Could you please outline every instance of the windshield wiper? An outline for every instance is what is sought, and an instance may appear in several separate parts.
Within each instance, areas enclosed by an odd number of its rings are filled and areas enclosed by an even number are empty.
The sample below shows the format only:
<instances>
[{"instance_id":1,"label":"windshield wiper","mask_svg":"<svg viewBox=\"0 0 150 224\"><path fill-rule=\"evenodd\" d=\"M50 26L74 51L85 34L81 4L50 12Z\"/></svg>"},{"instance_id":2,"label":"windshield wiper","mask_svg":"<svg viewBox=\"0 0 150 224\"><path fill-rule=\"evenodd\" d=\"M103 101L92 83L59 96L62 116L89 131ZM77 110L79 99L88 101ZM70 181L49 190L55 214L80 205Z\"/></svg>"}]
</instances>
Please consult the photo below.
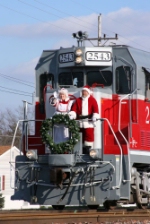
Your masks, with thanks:
<instances>
[{"instance_id":1,"label":"windshield wiper","mask_svg":"<svg viewBox=\"0 0 150 224\"><path fill-rule=\"evenodd\" d=\"M100 69L99 70L99 71L102 77L106 83L107 83L107 82L102 73Z\"/></svg>"}]
</instances>

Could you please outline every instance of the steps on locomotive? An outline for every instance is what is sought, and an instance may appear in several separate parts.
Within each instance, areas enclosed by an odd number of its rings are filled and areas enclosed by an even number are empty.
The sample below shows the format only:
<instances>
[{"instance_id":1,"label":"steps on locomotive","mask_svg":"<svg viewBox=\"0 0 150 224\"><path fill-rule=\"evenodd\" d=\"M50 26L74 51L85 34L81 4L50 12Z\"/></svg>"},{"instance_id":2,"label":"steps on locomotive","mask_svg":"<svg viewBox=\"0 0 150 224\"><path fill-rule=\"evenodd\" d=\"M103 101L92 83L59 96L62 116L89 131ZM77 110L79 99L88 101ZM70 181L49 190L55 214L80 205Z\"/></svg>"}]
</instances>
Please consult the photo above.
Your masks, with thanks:
<instances>
[{"instance_id":1,"label":"steps on locomotive","mask_svg":"<svg viewBox=\"0 0 150 224\"><path fill-rule=\"evenodd\" d=\"M28 142L29 148L32 147L34 148L38 146L36 145L43 145L42 139L41 136L28 136Z\"/></svg>"}]
</instances>

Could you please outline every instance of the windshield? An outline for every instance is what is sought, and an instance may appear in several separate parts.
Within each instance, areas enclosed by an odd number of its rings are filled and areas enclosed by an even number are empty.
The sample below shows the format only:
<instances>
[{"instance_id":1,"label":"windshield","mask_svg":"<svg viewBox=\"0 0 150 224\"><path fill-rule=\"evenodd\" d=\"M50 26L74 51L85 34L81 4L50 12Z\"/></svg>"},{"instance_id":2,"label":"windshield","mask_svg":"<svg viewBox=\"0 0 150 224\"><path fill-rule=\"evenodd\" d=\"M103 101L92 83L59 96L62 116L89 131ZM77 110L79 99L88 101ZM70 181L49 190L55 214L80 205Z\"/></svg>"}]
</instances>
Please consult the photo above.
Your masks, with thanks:
<instances>
[{"instance_id":1,"label":"windshield","mask_svg":"<svg viewBox=\"0 0 150 224\"><path fill-rule=\"evenodd\" d=\"M101 70L97 71L93 71L87 72L87 83L89 86L93 86L91 85L95 83L99 84L103 84L104 86L108 86L112 85L112 72L110 71L104 71Z\"/></svg>"},{"instance_id":2,"label":"windshield","mask_svg":"<svg viewBox=\"0 0 150 224\"><path fill-rule=\"evenodd\" d=\"M79 88L83 86L84 82L83 81L83 73L81 72L64 72L66 73L61 73L59 74L58 83L61 86L75 86Z\"/></svg>"},{"instance_id":3,"label":"windshield","mask_svg":"<svg viewBox=\"0 0 150 224\"><path fill-rule=\"evenodd\" d=\"M127 94L131 92L132 90L132 84L131 86L132 81L131 70L129 66L119 66L121 67L117 67L116 70L116 93L121 94Z\"/></svg>"}]
</instances>

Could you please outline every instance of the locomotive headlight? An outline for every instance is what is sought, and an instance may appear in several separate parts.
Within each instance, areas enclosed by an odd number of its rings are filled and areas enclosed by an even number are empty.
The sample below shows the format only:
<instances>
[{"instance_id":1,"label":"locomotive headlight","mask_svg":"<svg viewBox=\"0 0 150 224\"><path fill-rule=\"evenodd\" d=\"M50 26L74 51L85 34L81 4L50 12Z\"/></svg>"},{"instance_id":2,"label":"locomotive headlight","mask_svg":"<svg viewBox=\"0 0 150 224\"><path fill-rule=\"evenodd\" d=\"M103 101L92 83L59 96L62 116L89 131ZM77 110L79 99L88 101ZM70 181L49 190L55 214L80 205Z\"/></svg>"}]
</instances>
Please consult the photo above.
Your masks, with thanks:
<instances>
[{"instance_id":1,"label":"locomotive headlight","mask_svg":"<svg viewBox=\"0 0 150 224\"><path fill-rule=\"evenodd\" d=\"M80 64L82 61L82 57L80 56L78 57L76 57L75 62L76 64Z\"/></svg>"},{"instance_id":2,"label":"locomotive headlight","mask_svg":"<svg viewBox=\"0 0 150 224\"><path fill-rule=\"evenodd\" d=\"M37 150L28 150L26 154L27 158L31 160L36 160L37 158Z\"/></svg>"},{"instance_id":3,"label":"locomotive headlight","mask_svg":"<svg viewBox=\"0 0 150 224\"><path fill-rule=\"evenodd\" d=\"M89 153L90 157L93 157L91 158L95 159L99 158L99 151L96 149L91 149Z\"/></svg>"},{"instance_id":4,"label":"locomotive headlight","mask_svg":"<svg viewBox=\"0 0 150 224\"><path fill-rule=\"evenodd\" d=\"M75 55L77 56L81 56L83 52L82 51L80 48L76 50Z\"/></svg>"}]
</instances>

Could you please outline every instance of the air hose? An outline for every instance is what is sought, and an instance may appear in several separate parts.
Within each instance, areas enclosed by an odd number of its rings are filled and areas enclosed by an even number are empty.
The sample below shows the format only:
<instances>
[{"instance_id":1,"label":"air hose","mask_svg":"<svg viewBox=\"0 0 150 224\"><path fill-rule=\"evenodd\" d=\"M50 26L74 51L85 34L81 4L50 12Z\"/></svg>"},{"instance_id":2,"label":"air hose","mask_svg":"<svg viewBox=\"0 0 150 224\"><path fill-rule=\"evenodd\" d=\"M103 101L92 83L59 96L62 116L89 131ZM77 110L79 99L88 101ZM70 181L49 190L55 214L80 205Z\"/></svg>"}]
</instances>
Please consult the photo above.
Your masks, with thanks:
<instances>
[{"instance_id":1,"label":"air hose","mask_svg":"<svg viewBox=\"0 0 150 224\"><path fill-rule=\"evenodd\" d=\"M65 192L61 198L57 203L58 204L63 200L68 192L69 189L74 177L75 177L75 175L81 170L77 169L76 172L74 172L67 187Z\"/></svg>"}]
</instances>

